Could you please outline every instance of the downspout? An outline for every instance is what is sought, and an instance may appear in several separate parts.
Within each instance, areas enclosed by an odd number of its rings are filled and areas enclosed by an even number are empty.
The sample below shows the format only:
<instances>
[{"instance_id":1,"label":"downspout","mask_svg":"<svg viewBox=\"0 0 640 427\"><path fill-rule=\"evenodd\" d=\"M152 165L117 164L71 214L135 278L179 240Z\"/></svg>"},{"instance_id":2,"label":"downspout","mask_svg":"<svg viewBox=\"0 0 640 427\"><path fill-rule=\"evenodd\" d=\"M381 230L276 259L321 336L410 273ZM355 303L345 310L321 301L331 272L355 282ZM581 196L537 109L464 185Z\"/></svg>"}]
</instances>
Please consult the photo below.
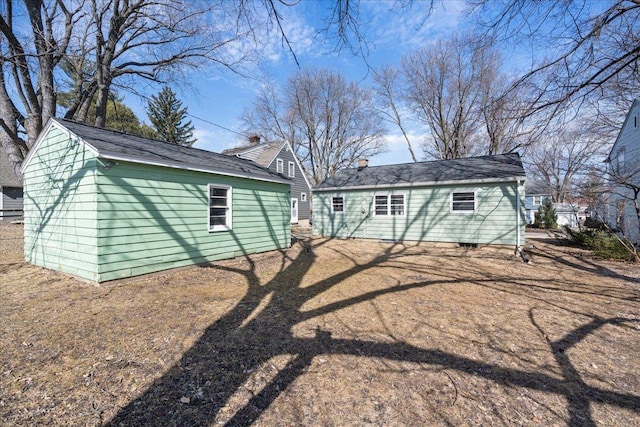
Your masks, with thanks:
<instances>
[{"instance_id":1,"label":"downspout","mask_svg":"<svg viewBox=\"0 0 640 427\"><path fill-rule=\"evenodd\" d=\"M520 234L521 234L520 228L521 228L520 224L521 220L520 212L521 208L520 195L519 189L521 181L520 179L517 179L516 190L516 222L517 226L516 231L516 251L521 252L521 238Z\"/></svg>"},{"instance_id":2,"label":"downspout","mask_svg":"<svg viewBox=\"0 0 640 427\"><path fill-rule=\"evenodd\" d=\"M529 263L529 259L526 256L522 249L521 240L521 214L520 216L521 204L520 193L519 188L521 184L521 180L517 178L516 185L516 217L517 215L516 222L517 227L516 232L516 244L515 253L520 255L520 256L525 263Z\"/></svg>"}]
</instances>

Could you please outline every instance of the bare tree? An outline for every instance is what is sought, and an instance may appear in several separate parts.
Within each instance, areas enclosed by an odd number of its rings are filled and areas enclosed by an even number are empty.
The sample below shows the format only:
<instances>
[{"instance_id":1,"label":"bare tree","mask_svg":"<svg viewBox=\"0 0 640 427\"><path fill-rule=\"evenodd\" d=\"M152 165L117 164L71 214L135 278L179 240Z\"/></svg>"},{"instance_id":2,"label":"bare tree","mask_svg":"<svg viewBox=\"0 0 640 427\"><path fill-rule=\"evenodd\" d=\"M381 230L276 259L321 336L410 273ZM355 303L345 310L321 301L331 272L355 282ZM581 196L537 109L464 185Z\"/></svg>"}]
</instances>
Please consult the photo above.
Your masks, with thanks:
<instances>
[{"instance_id":1,"label":"bare tree","mask_svg":"<svg viewBox=\"0 0 640 427\"><path fill-rule=\"evenodd\" d=\"M384 150L384 129L381 125L382 121L373 105L372 93L356 83L349 82L339 73L324 69L314 70L302 70L289 79L284 89L266 88L254 102L252 110L245 112L243 119L251 132L258 132L269 139L280 138L290 141L312 181L317 184L338 170L352 166L359 158L375 156Z\"/></svg>"},{"instance_id":2,"label":"bare tree","mask_svg":"<svg viewBox=\"0 0 640 427\"><path fill-rule=\"evenodd\" d=\"M610 97L609 91L617 86L623 86L635 93L640 87L640 0L612 0L605 2L591 2L587 0L555 0L544 2L533 2L526 0L518 0L501 3L501 8L489 0L470 0L471 5L475 6L480 22L488 28L492 35L507 42L518 43L528 39L534 49L546 55L538 59L532 70L521 77L515 85L535 89L536 94L531 99L532 107L528 114L533 114L541 110L561 111L568 102L576 102L576 109L587 99L606 100Z\"/></svg>"},{"instance_id":3,"label":"bare tree","mask_svg":"<svg viewBox=\"0 0 640 427\"><path fill-rule=\"evenodd\" d=\"M180 70L207 62L233 69L246 58L242 55L229 55L226 46L248 35L252 29L238 22L246 9L235 9L224 2L183 2L171 0L56 0L47 3L36 0L25 0L21 5L7 0L0 18L2 37L0 45L2 74L0 82L0 103L3 107L0 116L2 147L7 152L16 171L48 119L55 116L58 85L54 77L60 64L64 59L67 75L71 77L71 97L65 117L85 120L91 107L95 109L95 125L104 127L110 90L117 84L135 93L135 81L142 79L155 83L164 81ZM25 26L25 19L14 18L26 12L30 26ZM31 33L26 33L18 28L28 28Z\"/></svg>"},{"instance_id":4,"label":"bare tree","mask_svg":"<svg viewBox=\"0 0 640 427\"><path fill-rule=\"evenodd\" d=\"M402 61L403 73L408 85L406 96L418 120L427 126L430 132L429 140L424 144L423 149L428 156L441 159L448 159L464 157L484 150L478 144L478 134L483 125L483 102L491 101L486 95L490 92L496 76L495 70L500 68L496 55L492 48L468 35L449 38L418 50L404 57Z\"/></svg>"},{"instance_id":5,"label":"bare tree","mask_svg":"<svg viewBox=\"0 0 640 427\"><path fill-rule=\"evenodd\" d=\"M374 69L374 75L376 99L379 110L383 118L397 127L401 132L413 161L418 162L417 158L412 145L402 112L403 108L402 98L401 98L403 90L400 86L402 77L398 69L389 66L385 66L376 72Z\"/></svg>"},{"instance_id":6,"label":"bare tree","mask_svg":"<svg viewBox=\"0 0 640 427\"><path fill-rule=\"evenodd\" d=\"M24 8L16 12L19 17L26 12L30 26L28 31L24 31L25 18L15 18L14 3L7 0L0 16L0 69L0 139L1 145L18 175L21 163L47 120L56 114L56 93L54 85L54 71L65 55L72 36L73 27L82 16L80 5L70 7L61 0L52 1L46 8L40 0L24 0Z\"/></svg>"},{"instance_id":7,"label":"bare tree","mask_svg":"<svg viewBox=\"0 0 640 427\"><path fill-rule=\"evenodd\" d=\"M561 129L554 133L549 133L545 138L544 142L532 150L527 161L531 167L529 171L545 188L552 196L553 202L565 203L576 186L578 177L585 180L591 166L604 154L604 146L588 132L582 131L570 131Z\"/></svg>"}]
</instances>

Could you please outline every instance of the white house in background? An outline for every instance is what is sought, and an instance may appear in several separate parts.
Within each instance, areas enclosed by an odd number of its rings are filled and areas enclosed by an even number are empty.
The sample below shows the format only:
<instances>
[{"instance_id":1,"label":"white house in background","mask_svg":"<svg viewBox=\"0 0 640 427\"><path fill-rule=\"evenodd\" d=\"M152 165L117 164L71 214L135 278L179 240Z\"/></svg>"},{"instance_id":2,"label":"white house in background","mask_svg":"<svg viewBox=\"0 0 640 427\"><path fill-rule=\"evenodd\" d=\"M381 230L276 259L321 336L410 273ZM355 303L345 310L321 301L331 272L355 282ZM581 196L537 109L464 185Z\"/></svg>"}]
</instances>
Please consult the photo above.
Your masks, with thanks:
<instances>
[{"instance_id":1,"label":"white house in background","mask_svg":"<svg viewBox=\"0 0 640 427\"><path fill-rule=\"evenodd\" d=\"M586 218L590 216L588 203L582 199L576 199L568 203L554 203L553 205L557 215L557 223L559 227L568 226L572 228L576 228L580 225L584 224Z\"/></svg>"},{"instance_id":2,"label":"white house in background","mask_svg":"<svg viewBox=\"0 0 640 427\"><path fill-rule=\"evenodd\" d=\"M631 242L640 243L640 227L634 206L634 192L630 187L620 184L621 181L640 187L640 98L637 98L632 104L614 144L606 160L608 162L609 174L613 188L608 197L606 205L606 212L602 215L611 228L621 231ZM635 194L635 202L640 204L639 195Z\"/></svg>"}]
</instances>

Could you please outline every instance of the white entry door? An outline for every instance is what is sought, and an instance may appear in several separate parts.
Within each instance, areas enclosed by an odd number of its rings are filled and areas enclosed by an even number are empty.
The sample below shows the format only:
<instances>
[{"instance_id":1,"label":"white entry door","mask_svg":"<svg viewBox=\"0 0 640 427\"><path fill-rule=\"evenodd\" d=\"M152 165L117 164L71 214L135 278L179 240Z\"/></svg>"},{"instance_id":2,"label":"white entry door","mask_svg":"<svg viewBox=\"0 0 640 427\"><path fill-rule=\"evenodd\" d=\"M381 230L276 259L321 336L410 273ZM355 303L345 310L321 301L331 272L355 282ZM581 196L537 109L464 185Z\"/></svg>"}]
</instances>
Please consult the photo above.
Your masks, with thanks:
<instances>
[{"instance_id":1,"label":"white entry door","mask_svg":"<svg viewBox=\"0 0 640 427\"><path fill-rule=\"evenodd\" d=\"M296 198L291 198L291 224L298 223L298 199Z\"/></svg>"}]
</instances>

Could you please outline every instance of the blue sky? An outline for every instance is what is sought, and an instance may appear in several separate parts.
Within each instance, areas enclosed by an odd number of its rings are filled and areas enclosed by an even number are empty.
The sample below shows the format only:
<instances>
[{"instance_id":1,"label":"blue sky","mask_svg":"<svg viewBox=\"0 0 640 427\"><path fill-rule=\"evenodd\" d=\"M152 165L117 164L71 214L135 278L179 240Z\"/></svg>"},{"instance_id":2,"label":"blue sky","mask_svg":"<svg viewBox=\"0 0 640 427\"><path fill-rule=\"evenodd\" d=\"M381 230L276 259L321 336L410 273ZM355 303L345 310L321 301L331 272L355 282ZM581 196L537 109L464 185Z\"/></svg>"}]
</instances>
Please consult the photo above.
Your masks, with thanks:
<instances>
[{"instance_id":1,"label":"blue sky","mask_svg":"<svg viewBox=\"0 0 640 427\"><path fill-rule=\"evenodd\" d=\"M186 84L172 87L192 116L191 120L196 129L196 147L217 152L238 145L245 138L223 128L239 131L243 128L239 119L245 108L249 108L262 84L273 82L281 85L296 69L295 62L278 37L272 37L262 52L264 57L260 64L248 69L251 78L242 77L228 71L205 69L191 71L186 77ZM461 30L467 25L464 2L444 0L424 22L421 10L428 4L418 2L413 5L413 9L399 10L393 8L393 2L379 1L362 1L361 6L361 29L371 45L367 61L373 68L386 64L398 65L403 54ZM333 6L329 1L302 1L293 7L280 7L283 17L283 25L296 53L298 60L303 67L326 67L339 70L349 80L368 85L372 82L365 61L346 50L339 53L334 52L334 42L316 34L323 24L319 17L328 15L326 8ZM369 159L372 165L410 162L411 158L405 144L396 130L389 127L387 138L388 153ZM147 121L144 99L127 97L127 102L141 119ZM158 92L161 88L153 87L146 92L147 96Z\"/></svg>"}]
</instances>

